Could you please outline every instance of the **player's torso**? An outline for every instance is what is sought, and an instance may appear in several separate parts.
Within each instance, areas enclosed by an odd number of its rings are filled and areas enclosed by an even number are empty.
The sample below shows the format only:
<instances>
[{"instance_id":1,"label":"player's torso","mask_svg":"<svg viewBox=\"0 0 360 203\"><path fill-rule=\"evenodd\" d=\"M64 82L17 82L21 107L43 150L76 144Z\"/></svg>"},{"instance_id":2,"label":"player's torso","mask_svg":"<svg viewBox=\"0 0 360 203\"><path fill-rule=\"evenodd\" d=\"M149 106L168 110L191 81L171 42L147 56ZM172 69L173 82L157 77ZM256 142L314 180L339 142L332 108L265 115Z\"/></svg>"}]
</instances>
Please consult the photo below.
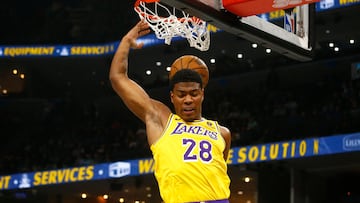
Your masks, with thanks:
<instances>
[{"instance_id":1,"label":"player's torso","mask_svg":"<svg viewBox=\"0 0 360 203\"><path fill-rule=\"evenodd\" d=\"M189 123L185 122L176 115L172 115L169 120L168 125L164 132L163 136L151 147L155 161L155 174L159 184L161 194L165 202L186 202L206 200L211 200L228 198L229 192L229 179L227 175L227 168L226 163L223 157L223 153L225 146L225 142L220 133L218 125L216 122L205 119Z\"/></svg>"}]
</instances>

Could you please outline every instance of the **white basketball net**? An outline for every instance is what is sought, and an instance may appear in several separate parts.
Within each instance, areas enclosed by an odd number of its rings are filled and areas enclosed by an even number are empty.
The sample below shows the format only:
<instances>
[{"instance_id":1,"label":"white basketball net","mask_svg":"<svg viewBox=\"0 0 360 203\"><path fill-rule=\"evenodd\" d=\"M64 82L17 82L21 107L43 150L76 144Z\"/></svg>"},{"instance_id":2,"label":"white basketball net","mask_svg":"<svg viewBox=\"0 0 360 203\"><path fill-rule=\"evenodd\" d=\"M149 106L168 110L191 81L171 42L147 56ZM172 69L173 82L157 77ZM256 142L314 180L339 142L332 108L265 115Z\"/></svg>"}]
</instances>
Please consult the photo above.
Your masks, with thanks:
<instances>
[{"instance_id":1,"label":"white basketball net","mask_svg":"<svg viewBox=\"0 0 360 203\"><path fill-rule=\"evenodd\" d=\"M151 28L155 33L157 38L165 40L165 44L170 45L173 37L182 37L187 39L191 47L193 47L202 51L206 51L209 49L210 41L210 33L207 27L206 22L196 17L191 16L183 11L180 11L173 7L173 13L166 7L158 2L153 0L148 3L138 0L135 4L134 9L138 14L141 19L145 19L148 23ZM160 16L160 12L164 13L168 16ZM181 13L182 17L179 18L175 15L178 14ZM154 4L152 6L150 9L150 4Z\"/></svg>"}]
</instances>

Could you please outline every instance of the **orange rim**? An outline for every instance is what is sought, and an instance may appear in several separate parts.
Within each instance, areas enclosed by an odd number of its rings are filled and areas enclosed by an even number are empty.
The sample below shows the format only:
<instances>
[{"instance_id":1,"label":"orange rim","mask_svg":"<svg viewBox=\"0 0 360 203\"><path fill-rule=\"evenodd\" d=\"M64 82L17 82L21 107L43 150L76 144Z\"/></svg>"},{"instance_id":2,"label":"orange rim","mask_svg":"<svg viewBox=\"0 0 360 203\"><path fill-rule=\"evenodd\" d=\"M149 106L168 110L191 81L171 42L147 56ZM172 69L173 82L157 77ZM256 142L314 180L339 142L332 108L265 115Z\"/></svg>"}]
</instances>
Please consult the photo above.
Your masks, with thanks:
<instances>
[{"instance_id":1,"label":"orange rim","mask_svg":"<svg viewBox=\"0 0 360 203\"><path fill-rule=\"evenodd\" d=\"M134 7L138 7L141 1L148 3L160 2L160 0L136 0L135 5L134 3Z\"/></svg>"},{"instance_id":2,"label":"orange rim","mask_svg":"<svg viewBox=\"0 0 360 203\"><path fill-rule=\"evenodd\" d=\"M155 16L142 11L139 7L140 3L142 2L149 3L160 2L160 0L137 0L134 5L134 9L135 9L137 13L139 13L142 17L147 18L154 20L159 19L164 19L167 17ZM198 24L199 24L204 21L200 19L200 18L193 16L188 18L182 17L183 18L178 18L178 21L182 22L186 21L190 21L195 23Z\"/></svg>"}]
</instances>

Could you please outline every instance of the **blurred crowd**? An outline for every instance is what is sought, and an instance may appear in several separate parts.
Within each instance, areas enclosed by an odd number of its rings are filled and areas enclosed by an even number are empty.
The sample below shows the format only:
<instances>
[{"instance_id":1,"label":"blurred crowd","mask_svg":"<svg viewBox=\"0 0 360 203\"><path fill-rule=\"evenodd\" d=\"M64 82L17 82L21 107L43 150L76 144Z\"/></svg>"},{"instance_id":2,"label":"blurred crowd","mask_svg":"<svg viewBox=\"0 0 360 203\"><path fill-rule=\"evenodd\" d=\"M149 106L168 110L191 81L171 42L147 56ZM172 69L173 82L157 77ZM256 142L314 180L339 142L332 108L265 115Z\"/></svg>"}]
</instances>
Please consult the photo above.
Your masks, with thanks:
<instances>
[{"instance_id":1,"label":"blurred crowd","mask_svg":"<svg viewBox=\"0 0 360 203\"><path fill-rule=\"evenodd\" d=\"M115 99L114 103L108 106L111 111L104 111L99 103L74 101L70 99L55 99L51 100L19 100L15 101L9 100L0 100L1 118L1 145L0 174L4 174L69 167L138 158L149 158L151 154L146 138L146 132L143 124L125 108L119 99ZM230 128L232 132L232 147L269 142L356 132L360 131L360 79L326 78L320 81L289 86L279 85L276 79L269 77L265 84L246 88L237 88L206 93L203 109L203 116L216 120L221 124Z\"/></svg>"},{"instance_id":2,"label":"blurred crowd","mask_svg":"<svg viewBox=\"0 0 360 203\"><path fill-rule=\"evenodd\" d=\"M0 35L3 44L26 44L83 43L99 43L108 42L112 40L118 40L119 36L122 36L128 28L137 22L138 18L133 9L133 5L135 1L121 1L111 0L103 1L89 0L85 1L81 0L39 0L35 2L23 1L10 1L4 2L0 8L0 17L7 20L2 21L3 30Z\"/></svg>"},{"instance_id":3,"label":"blurred crowd","mask_svg":"<svg viewBox=\"0 0 360 203\"><path fill-rule=\"evenodd\" d=\"M265 88L244 90L230 96L224 96L218 101L218 105L210 104L217 113L212 116L221 122L229 126L232 131L233 141L233 146L245 145L294 139L323 136L327 136L336 134L356 132L360 130L360 80L353 80L351 81L324 81L314 84L307 84L285 89L270 90Z\"/></svg>"}]
</instances>

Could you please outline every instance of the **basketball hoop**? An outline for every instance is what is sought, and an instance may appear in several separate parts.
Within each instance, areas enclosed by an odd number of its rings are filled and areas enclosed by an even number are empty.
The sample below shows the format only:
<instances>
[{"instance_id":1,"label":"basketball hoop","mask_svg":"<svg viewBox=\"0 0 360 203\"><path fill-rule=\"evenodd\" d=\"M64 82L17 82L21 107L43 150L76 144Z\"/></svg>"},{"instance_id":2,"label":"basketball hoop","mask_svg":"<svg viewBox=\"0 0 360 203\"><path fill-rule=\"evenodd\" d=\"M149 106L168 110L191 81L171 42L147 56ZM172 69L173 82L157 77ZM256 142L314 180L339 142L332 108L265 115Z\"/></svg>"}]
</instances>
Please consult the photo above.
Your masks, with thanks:
<instances>
[{"instance_id":1,"label":"basketball hoop","mask_svg":"<svg viewBox=\"0 0 360 203\"><path fill-rule=\"evenodd\" d=\"M166 44L170 45L172 38L177 37L181 37L187 39L191 47L193 47L202 51L206 51L209 49L210 41L210 33L207 27L206 22L194 16L190 16L189 14L174 7L172 7L172 12L169 10L171 9L160 3L160 0L137 0L134 5L134 9L138 14L140 18L146 20L151 28L155 33L156 37L160 39L164 39ZM179 18L176 16L182 16Z\"/></svg>"}]
</instances>

